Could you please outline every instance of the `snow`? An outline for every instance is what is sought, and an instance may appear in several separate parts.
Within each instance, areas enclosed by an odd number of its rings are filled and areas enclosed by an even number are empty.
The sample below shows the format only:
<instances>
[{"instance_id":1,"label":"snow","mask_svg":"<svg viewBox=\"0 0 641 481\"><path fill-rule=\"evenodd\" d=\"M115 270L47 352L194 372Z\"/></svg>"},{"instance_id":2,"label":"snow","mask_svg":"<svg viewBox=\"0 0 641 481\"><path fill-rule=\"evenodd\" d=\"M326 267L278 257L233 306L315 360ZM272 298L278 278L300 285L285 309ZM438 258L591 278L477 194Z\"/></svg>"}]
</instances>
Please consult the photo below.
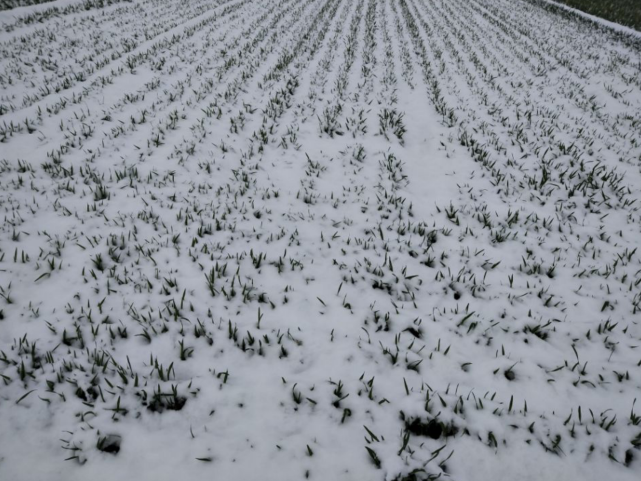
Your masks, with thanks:
<instances>
[{"instance_id":1,"label":"snow","mask_svg":"<svg viewBox=\"0 0 641 481\"><path fill-rule=\"evenodd\" d=\"M593 24L562 16L533 3L504 0L271 0L189 1L141 0L85 9L51 10L82 3L65 0L0 13L0 207L3 211L0 238L0 479L219 479L468 480L637 479L640 466L641 424L636 401L641 388L639 214L641 143L641 50Z\"/></svg>"}]
</instances>

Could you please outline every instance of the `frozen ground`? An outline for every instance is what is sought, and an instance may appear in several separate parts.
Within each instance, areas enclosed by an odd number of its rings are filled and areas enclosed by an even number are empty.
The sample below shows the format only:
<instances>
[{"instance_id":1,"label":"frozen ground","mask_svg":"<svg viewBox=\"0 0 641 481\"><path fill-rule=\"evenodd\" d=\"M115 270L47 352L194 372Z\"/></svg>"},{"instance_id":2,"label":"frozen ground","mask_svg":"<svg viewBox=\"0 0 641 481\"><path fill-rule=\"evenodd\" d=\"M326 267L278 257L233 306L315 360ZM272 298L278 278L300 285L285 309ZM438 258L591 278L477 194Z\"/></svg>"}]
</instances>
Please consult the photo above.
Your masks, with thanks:
<instances>
[{"instance_id":1,"label":"frozen ground","mask_svg":"<svg viewBox=\"0 0 641 481\"><path fill-rule=\"evenodd\" d=\"M0 12L0 360L0 479L62 481L86 479L363 480L637 480L641 469L641 284L639 195L641 190L641 40L548 7L542 0L377 0L64 1Z\"/></svg>"}]
</instances>

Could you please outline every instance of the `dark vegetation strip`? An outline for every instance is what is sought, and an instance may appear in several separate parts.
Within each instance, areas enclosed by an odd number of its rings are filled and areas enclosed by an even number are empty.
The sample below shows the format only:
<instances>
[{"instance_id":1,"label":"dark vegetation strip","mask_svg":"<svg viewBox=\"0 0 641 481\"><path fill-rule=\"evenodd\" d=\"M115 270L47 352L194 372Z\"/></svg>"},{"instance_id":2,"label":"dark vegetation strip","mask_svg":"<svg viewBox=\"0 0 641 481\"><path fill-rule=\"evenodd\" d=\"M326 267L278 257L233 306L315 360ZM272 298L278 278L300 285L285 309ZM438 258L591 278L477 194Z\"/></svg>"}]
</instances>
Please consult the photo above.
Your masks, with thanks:
<instances>
[{"instance_id":1,"label":"dark vegetation strip","mask_svg":"<svg viewBox=\"0 0 641 481\"><path fill-rule=\"evenodd\" d=\"M641 31L641 0L555 0L559 2L592 15Z\"/></svg>"}]
</instances>

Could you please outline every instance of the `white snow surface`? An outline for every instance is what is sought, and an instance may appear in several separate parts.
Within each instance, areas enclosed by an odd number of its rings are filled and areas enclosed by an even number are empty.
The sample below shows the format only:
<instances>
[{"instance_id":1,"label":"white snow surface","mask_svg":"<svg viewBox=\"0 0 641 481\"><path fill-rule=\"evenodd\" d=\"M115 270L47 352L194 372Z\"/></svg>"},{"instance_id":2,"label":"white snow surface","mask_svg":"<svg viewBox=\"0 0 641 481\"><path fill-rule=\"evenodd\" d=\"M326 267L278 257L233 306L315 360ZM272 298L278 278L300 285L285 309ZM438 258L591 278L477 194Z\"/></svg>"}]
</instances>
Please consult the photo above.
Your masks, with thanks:
<instances>
[{"instance_id":1,"label":"white snow surface","mask_svg":"<svg viewBox=\"0 0 641 481\"><path fill-rule=\"evenodd\" d=\"M64 0L0 13L0 445L0 479L5 480L396 480L637 480L641 471L641 325L640 197L641 191L641 44L522 0L134 0L111 4Z\"/></svg>"}]
</instances>

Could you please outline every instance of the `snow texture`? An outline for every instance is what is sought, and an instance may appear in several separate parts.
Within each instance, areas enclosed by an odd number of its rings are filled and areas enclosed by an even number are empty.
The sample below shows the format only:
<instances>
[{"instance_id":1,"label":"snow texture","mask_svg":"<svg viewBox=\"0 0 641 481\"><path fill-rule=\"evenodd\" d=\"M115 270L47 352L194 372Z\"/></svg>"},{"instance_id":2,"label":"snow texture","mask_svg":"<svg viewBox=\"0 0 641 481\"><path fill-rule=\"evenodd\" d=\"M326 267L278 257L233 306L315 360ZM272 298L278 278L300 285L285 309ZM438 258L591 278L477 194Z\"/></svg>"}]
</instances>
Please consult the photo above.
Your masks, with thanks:
<instances>
[{"instance_id":1,"label":"snow texture","mask_svg":"<svg viewBox=\"0 0 641 481\"><path fill-rule=\"evenodd\" d=\"M0 479L5 480L386 480L638 480L641 469L641 349L641 277L639 196L641 192L641 44L637 39L532 0L139 0L115 2L64 0L0 13Z\"/></svg>"}]
</instances>

